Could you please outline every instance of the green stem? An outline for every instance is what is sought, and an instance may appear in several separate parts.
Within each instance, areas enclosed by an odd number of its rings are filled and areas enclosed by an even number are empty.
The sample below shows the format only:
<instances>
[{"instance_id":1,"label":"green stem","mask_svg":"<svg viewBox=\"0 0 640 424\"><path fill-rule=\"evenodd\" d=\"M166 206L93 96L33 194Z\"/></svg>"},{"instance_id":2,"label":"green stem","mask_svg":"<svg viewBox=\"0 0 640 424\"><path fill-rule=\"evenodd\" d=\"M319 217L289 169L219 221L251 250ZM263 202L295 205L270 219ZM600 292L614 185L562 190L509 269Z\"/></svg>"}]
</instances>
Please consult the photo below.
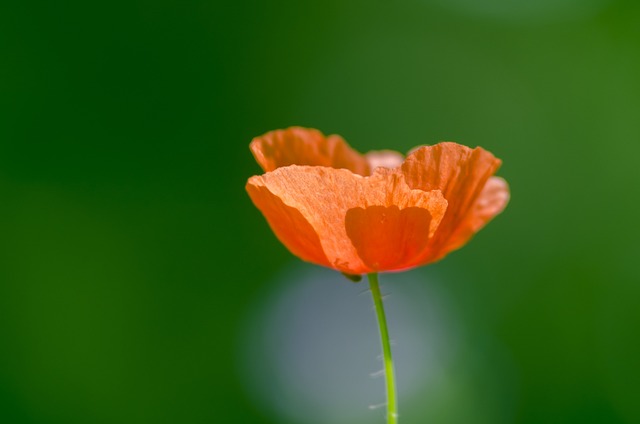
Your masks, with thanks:
<instances>
[{"instance_id":1,"label":"green stem","mask_svg":"<svg viewBox=\"0 0 640 424\"><path fill-rule=\"evenodd\" d=\"M368 277L375 307L382 345L387 398L387 424L397 424L398 420L396 391L395 380L395 373L393 363L389 336L384 309L378 279L378 273L370 273Z\"/></svg>"}]
</instances>

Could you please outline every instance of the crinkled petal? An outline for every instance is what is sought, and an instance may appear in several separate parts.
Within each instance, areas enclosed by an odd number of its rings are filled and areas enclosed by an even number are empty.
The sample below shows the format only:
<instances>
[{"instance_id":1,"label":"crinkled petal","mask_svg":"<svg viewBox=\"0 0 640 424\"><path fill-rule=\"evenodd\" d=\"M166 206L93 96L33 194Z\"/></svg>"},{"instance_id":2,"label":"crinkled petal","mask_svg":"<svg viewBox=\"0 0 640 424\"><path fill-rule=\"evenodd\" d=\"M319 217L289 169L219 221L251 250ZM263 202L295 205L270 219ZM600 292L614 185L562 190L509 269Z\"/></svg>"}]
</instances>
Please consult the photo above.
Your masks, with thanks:
<instances>
[{"instance_id":1,"label":"crinkled petal","mask_svg":"<svg viewBox=\"0 0 640 424\"><path fill-rule=\"evenodd\" d=\"M379 271L402 270L410 267L422 251L426 248L433 233L431 212L425 207L408 207L401 209L396 206L370 206L366 208L357 207L348 210L346 216L346 231L363 263L372 270Z\"/></svg>"},{"instance_id":2,"label":"crinkled petal","mask_svg":"<svg viewBox=\"0 0 640 424\"><path fill-rule=\"evenodd\" d=\"M291 127L287 129L271 131L259 137L254 138L250 144L250 148L256 160L266 173L281 167L292 165L322 166L347 169L357 174L367 175L371 172L367 159L348 145L342 137L335 135L326 136L318 130L298 127Z\"/></svg>"},{"instance_id":3,"label":"crinkled petal","mask_svg":"<svg viewBox=\"0 0 640 424\"><path fill-rule=\"evenodd\" d=\"M430 190L441 190L448 203L447 212L440 225L423 260L426 263L436 260L447 254L451 250L462 246L461 240L467 241L469 237L456 236L457 231L468 223L477 222L480 218L474 216L479 212L475 207L477 201L487 182L500 166L501 162L489 152L479 147L474 149L456 143L444 142L436 145L418 148L409 155L402 165L401 170L405 177L408 185L413 189Z\"/></svg>"},{"instance_id":4,"label":"crinkled petal","mask_svg":"<svg viewBox=\"0 0 640 424\"><path fill-rule=\"evenodd\" d=\"M510 199L510 193L508 184L502 177L490 177L465 219L461 222L444 247L443 250L447 252L461 247L489 222L504 210Z\"/></svg>"},{"instance_id":5,"label":"crinkled petal","mask_svg":"<svg viewBox=\"0 0 640 424\"><path fill-rule=\"evenodd\" d=\"M325 266L331 266L322 248L318 235L307 219L295 208L287 205L275 194L262 184L260 177L252 177L247 183L246 188L251 199L265 217L276 236L293 254L306 261Z\"/></svg>"},{"instance_id":6,"label":"crinkled petal","mask_svg":"<svg viewBox=\"0 0 640 424\"><path fill-rule=\"evenodd\" d=\"M289 166L250 179L247 188L254 203L264 213L276 234L285 232L278 227L289 225L283 220L267 216L273 211L263 205L264 197L255 195L257 187L263 187L273 196L279 198L283 204L298 211L310 225L317 235L330 267L349 274L360 274L378 271L393 271L407 268L407 264L414 263L417 255L433 236L445 213L447 202L439 191L410 190L401 173L381 169L370 177L362 177L344 169L335 169L323 167ZM283 240L294 254L294 250Z\"/></svg>"}]
</instances>

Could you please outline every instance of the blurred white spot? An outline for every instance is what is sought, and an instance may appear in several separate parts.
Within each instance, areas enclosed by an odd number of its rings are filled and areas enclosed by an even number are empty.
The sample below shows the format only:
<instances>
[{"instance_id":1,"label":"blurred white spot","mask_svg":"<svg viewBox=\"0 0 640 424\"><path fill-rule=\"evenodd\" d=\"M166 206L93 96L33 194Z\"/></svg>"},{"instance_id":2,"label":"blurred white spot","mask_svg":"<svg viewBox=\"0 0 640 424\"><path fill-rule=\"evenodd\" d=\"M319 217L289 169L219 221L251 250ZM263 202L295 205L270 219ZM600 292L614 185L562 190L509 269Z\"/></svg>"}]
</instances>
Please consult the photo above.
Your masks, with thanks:
<instances>
[{"instance_id":1,"label":"blurred white spot","mask_svg":"<svg viewBox=\"0 0 640 424\"><path fill-rule=\"evenodd\" d=\"M377 405L385 401L384 378L371 378L383 366L379 358L381 350L376 320L370 293L362 291L369 285L365 278L359 285L352 283L336 272L306 265L303 272L291 272L274 282L272 295L264 297L248 319L241 348L242 368L248 390L257 403L283 421L314 424L329 423L370 423L385 415L383 410L372 410L369 405ZM435 387L445 378L442 374L454 356L456 334L444 312L449 310L442 297L419 271L400 274L381 274L382 291L391 294L385 301L390 334L396 343L393 348L401 412L404 400L419 399L421 404L429 403L431 399L422 397L420 393L436 393Z\"/></svg>"}]
</instances>

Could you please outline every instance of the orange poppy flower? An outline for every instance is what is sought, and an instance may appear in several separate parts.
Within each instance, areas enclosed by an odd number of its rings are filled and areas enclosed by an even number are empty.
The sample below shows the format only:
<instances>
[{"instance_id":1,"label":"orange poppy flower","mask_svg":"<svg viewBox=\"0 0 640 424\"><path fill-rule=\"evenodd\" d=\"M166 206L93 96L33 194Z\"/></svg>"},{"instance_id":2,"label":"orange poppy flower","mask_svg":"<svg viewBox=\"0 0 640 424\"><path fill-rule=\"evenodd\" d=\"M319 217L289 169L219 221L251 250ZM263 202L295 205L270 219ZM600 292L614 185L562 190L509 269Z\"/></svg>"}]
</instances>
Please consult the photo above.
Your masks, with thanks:
<instances>
[{"instance_id":1,"label":"orange poppy flower","mask_svg":"<svg viewBox=\"0 0 640 424\"><path fill-rule=\"evenodd\" d=\"M505 208L509 198L508 184L501 178L493 176L502 162L480 147L474 149L451 142L417 148L404 159L401 154L392 151L372 152L363 155L355 151L338 135L325 136L317 130L293 127L270 132L253 140L249 148L266 174L249 178L246 188L253 202L263 214L279 240L295 255L306 261L355 275L383 271L400 271L432 263L464 245L475 233Z\"/></svg>"}]
</instances>

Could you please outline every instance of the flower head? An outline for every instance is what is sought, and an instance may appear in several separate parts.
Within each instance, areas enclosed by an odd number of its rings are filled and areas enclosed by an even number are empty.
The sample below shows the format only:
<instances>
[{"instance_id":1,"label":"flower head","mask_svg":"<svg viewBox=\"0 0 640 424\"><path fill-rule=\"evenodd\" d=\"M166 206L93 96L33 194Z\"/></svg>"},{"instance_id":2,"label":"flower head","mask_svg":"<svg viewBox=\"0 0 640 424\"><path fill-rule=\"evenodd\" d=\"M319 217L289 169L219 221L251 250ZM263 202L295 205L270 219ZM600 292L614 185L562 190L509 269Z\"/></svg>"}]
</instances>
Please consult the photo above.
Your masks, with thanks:
<instances>
[{"instance_id":1,"label":"flower head","mask_svg":"<svg viewBox=\"0 0 640 424\"><path fill-rule=\"evenodd\" d=\"M461 247L481 228L504 209L509 199L508 184L501 178L493 176L502 162L480 147L474 149L451 142L417 148L404 159L399 153L390 151L372 152L362 155L351 148L340 136L332 135L327 137L317 130L293 127L270 132L253 140L249 148L266 174L249 178L246 188L253 202L263 214L277 237L295 255L306 261L332 268L348 274L361 274L384 271L398 271L432 263Z\"/></svg>"}]
</instances>

